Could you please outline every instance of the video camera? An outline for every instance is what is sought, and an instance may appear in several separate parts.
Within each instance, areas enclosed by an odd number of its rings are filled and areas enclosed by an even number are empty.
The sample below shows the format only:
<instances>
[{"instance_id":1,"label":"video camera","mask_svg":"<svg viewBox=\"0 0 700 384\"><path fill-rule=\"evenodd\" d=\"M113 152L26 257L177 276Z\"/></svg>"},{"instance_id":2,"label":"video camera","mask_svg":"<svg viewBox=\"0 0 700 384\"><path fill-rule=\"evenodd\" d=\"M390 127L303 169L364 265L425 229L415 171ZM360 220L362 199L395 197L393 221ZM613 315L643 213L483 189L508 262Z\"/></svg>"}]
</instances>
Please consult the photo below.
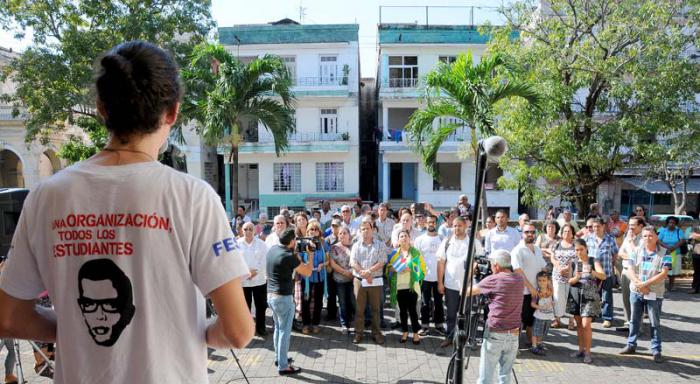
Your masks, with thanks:
<instances>
[{"instance_id":1,"label":"video camera","mask_svg":"<svg viewBox=\"0 0 700 384\"><path fill-rule=\"evenodd\" d=\"M296 237L296 246L295 251L298 253L307 252L307 249L313 252L321 247L321 244L319 239L315 237Z\"/></svg>"},{"instance_id":2,"label":"video camera","mask_svg":"<svg viewBox=\"0 0 700 384\"><path fill-rule=\"evenodd\" d=\"M477 283L482 280L486 277L492 274L491 265L490 261L487 256L481 255L475 256L476 265L477 263L474 273L474 277Z\"/></svg>"}]
</instances>

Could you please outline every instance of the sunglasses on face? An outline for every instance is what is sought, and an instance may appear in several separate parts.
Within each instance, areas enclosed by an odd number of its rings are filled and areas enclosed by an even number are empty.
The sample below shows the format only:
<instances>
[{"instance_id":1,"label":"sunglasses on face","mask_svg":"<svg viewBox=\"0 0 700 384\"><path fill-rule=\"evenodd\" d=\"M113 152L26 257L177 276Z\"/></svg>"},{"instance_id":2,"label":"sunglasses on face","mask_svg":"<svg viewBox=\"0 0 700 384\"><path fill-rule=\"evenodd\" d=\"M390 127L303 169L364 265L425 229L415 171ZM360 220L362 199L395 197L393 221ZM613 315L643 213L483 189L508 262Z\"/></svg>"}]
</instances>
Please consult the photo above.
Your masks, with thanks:
<instances>
[{"instance_id":1,"label":"sunglasses on face","mask_svg":"<svg viewBox=\"0 0 700 384\"><path fill-rule=\"evenodd\" d=\"M102 311L109 313L119 313L118 301L117 299L113 299L95 300L87 298L79 298L78 303L80 306L82 311L86 313L91 313L96 312L98 306L102 308Z\"/></svg>"},{"instance_id":2,"label":"sunglasses on face","mask_svg":"<svg viewBox=\"0 0 700 384\"><path fill-rule=\"evenodd\" d=\"M536 232L531 230L529 231L523 231L523 233L528 234L533 234Z\"/></svg>"}]
</instances>

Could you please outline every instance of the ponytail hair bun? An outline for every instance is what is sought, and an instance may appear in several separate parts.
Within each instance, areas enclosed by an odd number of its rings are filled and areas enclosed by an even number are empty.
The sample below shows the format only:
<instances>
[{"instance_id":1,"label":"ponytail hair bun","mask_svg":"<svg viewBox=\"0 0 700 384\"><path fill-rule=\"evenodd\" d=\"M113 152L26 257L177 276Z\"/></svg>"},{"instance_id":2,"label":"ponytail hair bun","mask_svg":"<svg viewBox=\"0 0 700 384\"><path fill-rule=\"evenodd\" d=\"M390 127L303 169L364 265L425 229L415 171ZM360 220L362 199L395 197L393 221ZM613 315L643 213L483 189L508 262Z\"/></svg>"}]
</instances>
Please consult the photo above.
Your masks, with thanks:
<instances>
[{"instance_id":1,"label":"ponytail hair bun","mask_svg":"<svg viewBox=\"0 0 700 384\"><path fill-rule=\"evenodd\" d=\"M162 114L174 108L181 98L182 88L180 84L178 67L170 55L162 49L150 43L142 41L130 41L114 47L100 59L96 85L99 101L104 109L106 128L124 144L133 136L154 133L159 127Z\"/></svg>"}]
</instances>

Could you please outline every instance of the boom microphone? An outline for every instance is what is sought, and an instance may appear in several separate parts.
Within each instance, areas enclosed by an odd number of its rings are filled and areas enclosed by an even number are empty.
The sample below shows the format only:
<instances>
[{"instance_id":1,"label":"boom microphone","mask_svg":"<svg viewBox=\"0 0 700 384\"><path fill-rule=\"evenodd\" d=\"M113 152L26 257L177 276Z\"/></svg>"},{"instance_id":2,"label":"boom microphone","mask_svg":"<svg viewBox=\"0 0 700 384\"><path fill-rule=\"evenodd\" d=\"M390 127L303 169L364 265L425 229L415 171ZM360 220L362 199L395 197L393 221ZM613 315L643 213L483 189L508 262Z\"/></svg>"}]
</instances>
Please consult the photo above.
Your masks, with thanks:
<instances>
[{"instance_id":1,"label":"boom microphone","mask_svg":"<svg viewBox=\"0 0 700 384\"><path fill-rule=\"evenodd\" d=\"M489 160L494 161L501 157L507 150L507 143L505 139L499 136L492 136L485 139L480 142L480 149L488 156Z\"/></svg>"}]
</instances>

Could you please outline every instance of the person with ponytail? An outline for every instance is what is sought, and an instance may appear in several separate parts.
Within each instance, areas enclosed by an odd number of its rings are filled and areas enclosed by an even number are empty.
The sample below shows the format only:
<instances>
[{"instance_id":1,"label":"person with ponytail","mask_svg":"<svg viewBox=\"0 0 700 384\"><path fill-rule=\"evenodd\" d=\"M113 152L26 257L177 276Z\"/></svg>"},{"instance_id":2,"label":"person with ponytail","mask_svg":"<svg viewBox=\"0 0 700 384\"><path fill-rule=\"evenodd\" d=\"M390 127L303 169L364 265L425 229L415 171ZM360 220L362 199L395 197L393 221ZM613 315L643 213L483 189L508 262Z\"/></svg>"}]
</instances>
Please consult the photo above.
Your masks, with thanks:
<instances>
[{"instance_id":1,"label":"person with ponytail","mask_svg":"<svg viewBox=\"0 0 700 384\"><path fill-rule=\"evenodd\" d=\"M400 342L405 343L409 338L408 318L410 317L413 335L412 340L413 344L419 344L421 338L418 333L421 329L416 305L420 295L421 287L426 271L426 264L419 250L411 245L410 231L403 229L398 234L398 246L389 257L389 261L386 266L390 289L390 300L393 307L398 301L402 334Z\"/></svg>"},{"instance_id":2,"label":"person with ponytail","mask_svg":"<svg viewBox=\"0 0 700 384\"><path fill-rule=\"evenodd\" d=\"M255 326L246 305L241 280L247 278L249 271L239 252L219 196L209 184L198 178L177 171L158 162L159 149L166 148L171 129L177 120L182 91L178 67L169 53L149 42L131 41L116 45L97 61L95 112L102 118L109 135L106 145L93 156L53 175L34 188L26 198L0 284L0 338L17 338L56 343L59 352L54 373L54 383L208 383L206 348L244 348L253 336ZM44 290L53 299L54 309L35 307L34 300ZM218 314L216 320L206 321L205 297L210 297Z\"/></svg>"}]
</instances>

